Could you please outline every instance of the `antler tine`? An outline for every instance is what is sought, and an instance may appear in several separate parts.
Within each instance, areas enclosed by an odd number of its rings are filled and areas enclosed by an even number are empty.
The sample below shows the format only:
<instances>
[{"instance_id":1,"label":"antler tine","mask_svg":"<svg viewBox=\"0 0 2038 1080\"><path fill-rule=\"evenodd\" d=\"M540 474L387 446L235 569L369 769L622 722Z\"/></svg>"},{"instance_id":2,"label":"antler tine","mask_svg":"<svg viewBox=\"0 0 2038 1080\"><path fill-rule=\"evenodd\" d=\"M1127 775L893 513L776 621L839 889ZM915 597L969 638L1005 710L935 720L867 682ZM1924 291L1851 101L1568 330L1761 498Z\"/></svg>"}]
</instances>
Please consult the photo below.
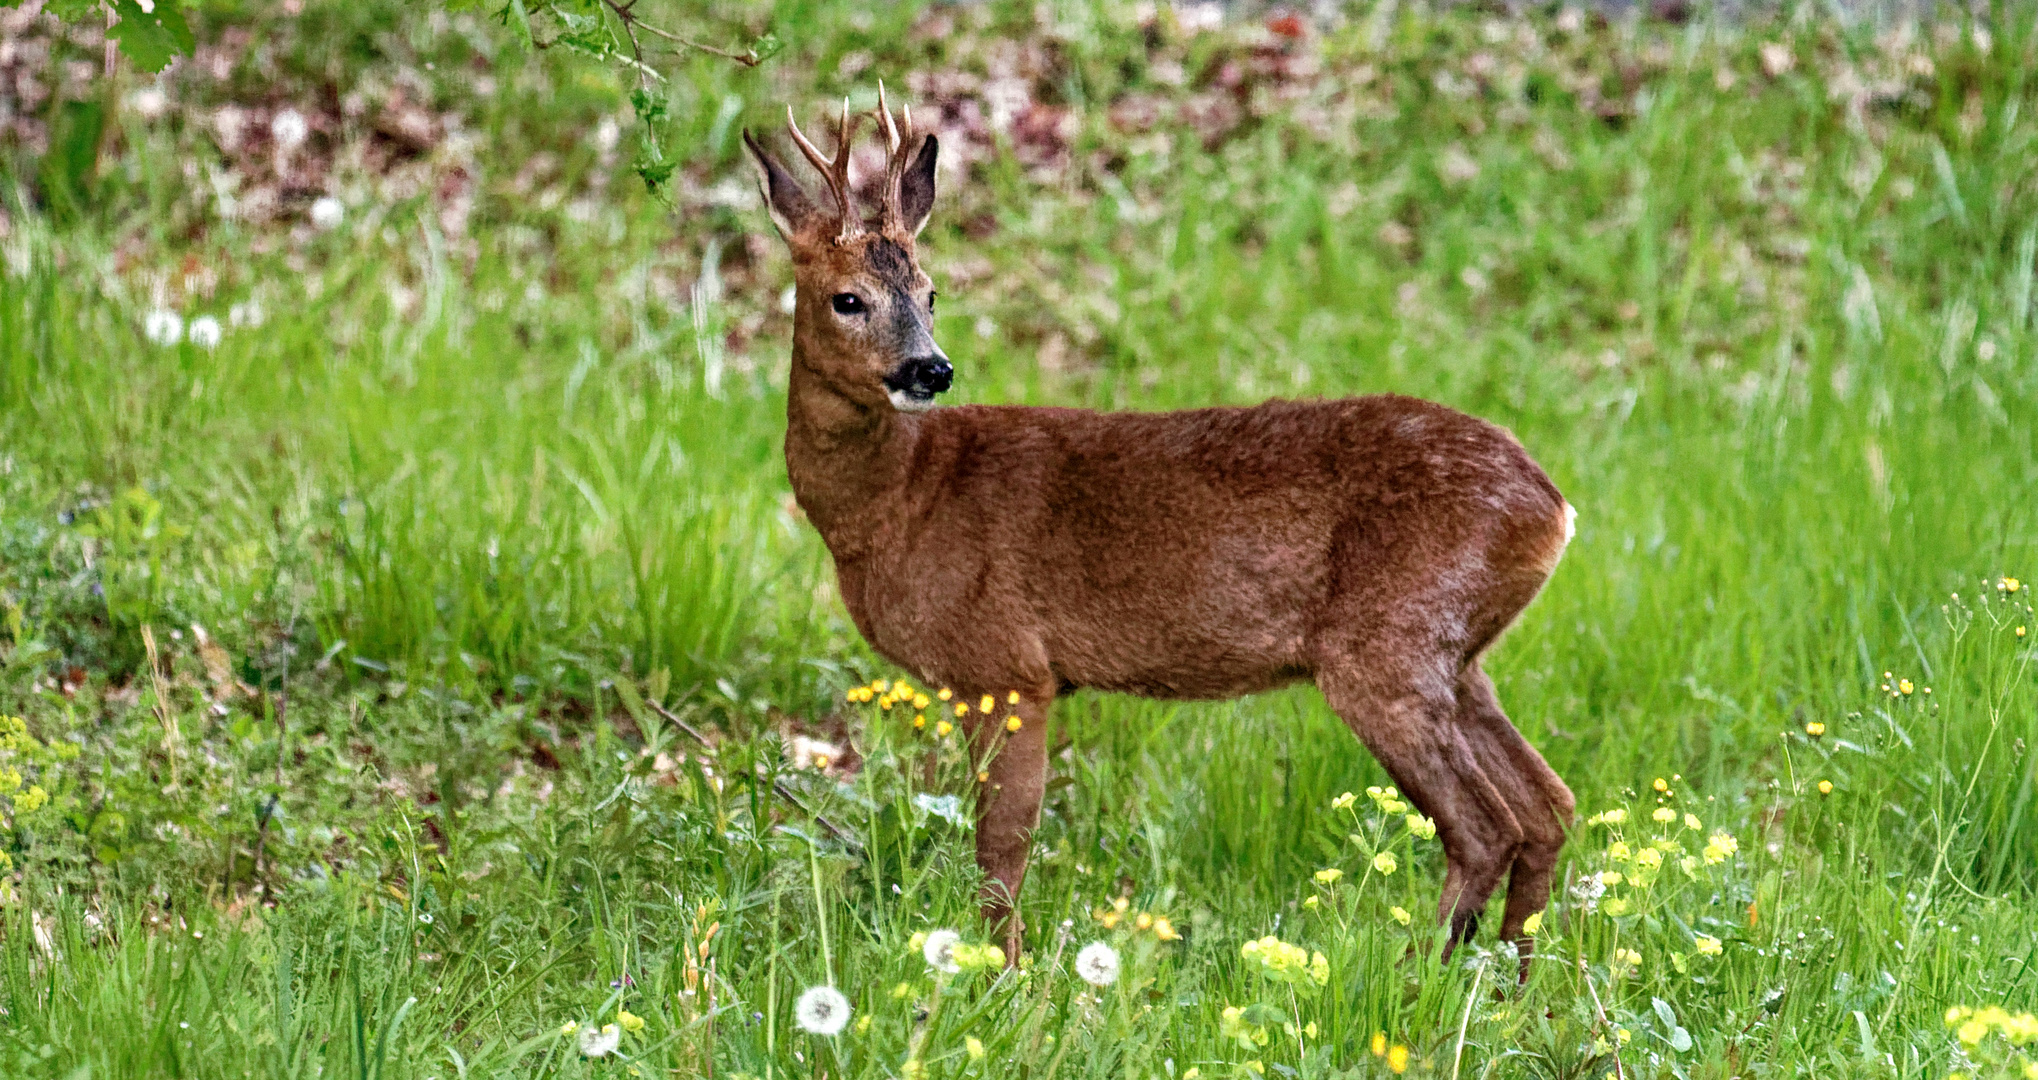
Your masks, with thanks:
<instances>
[{"instance_id":1,"label":"antler tine","mask_svg":"<svg viewBox=\"0 0 2038 1080\"><path fill-rule=\"evenodd\" d=\"M792 139L812 165L833 185L833 163L823 156L819 151L803 134L797 124L792 107L788 104L787 109L788 125Z\"/></svg>"},{"instance_id":2,"label":"antler tine","mask_svg":"<svg viewBox=\"0 0 2038 1080\"><path fill-rule=\"evenodd\" d=\"M886 135L888 151L894 156L898 153L902 141L899 129L894 123L887 101L883 81L878 80L878 104L877 113Z\"/></svg>"},{"instance_id":3,"label":"antler tine","mask_svg":"<svg viewBox=\"0 0 2038 1080\"><path fill-rule=\"evenodd\" d=\"M886 133L889 152L880 218L887 230L904 230L901 183L907 165L914 134L909 105L902 104L902 123L895 124L889 108L883 84L880 79L878 113Z\"/></svg>"},{"instance_id":4,"label":"antler tine","mask_svg":"<svg viewBox=\"0 0 2038 1080\"><path fill-rule=\"evenodd\" d=\"M787 111L790 134L803 154L822 176L836 200L841 216L839 239L850 237L861 231L861 221L852 209L848 171L853 125L848 103L845 97L837 152L833 160L824 156L800 131L789 104Z\"/></svg>"}]
</instances>

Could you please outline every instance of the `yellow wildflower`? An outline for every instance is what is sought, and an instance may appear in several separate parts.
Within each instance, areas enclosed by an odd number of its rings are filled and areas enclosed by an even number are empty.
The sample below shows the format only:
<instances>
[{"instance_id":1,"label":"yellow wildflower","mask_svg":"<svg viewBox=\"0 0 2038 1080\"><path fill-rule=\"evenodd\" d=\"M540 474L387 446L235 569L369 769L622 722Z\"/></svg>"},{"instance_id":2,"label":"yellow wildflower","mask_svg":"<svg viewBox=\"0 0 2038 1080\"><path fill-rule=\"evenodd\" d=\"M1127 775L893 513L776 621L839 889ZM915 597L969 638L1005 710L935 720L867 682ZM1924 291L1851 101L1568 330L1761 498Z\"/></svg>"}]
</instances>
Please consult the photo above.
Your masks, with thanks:
<instances>
[{"instance_id":1,"label":"yellow wildflower","mask_svg":"<svg viewBox=\"0 0 2038 1080\"><path fill-rule=\"evenodd\" d=\"M1706 865L1715 865L1726 860L1738 851L1738 842L1733 836L1723 833L1716 833L1709 839L1702 853Z\"/></svg>"},{"instance_id":2,"label":"yellow wildflower","mask_svg":"<svg viewBox=\"0 0 2038 1080\"><path fill-rule=\"evenodd\" d=\"M937 723L935 731L938 737L947 737L954 729L953 723L945 719Z\"/></svg>"},{"instance_id":3,"label":"yellow wildflower","mask_svg":"<svg viewBox=\"0 0 2038 1080\"><path fill-rule=\"evenodd\" d=\"M1605 811L1601 817L1605 824L1616 825L1624 823L1627 818L1627 811L1623 808L1616 808Z\"/></svg>"},{"instance_id":4,"label":"yellow wildflower","mask_svg":"<svg viewBox=\"0 0 2038 1080\"><path fill-rule=\"evenodd\" d=\"M913 701L913 707L917 710L925 710L931 703L931 699L924 693L914 694Z\"/></svg>"},{"instance_id":5,"label":"yellow wildflower","mask_svg":"<svg viewBox=\"0 0 2038 1080\"><path fill-rule=\"evenodd\" d=\"M1835 787L1830 780L1820 780L1817 786L1819 792L1823 795L1830 795Z\"/></svg>"},{"instance_id":6,"label":"yellow wildflower","mask_svg":"<svg viewBox=\"0 0 2038 1080\"><path fill-rule=\"evenodd\" d=\"M1305 910L1316 911L1320 906L1320 897L1313 894L1303 899L1302 904Z\"/></svg>"},{"instance_id":7,"label":"yellow wildflower","mask_svg":"<svg viewBox=\"0 0 2038 1080\"><path fill-rule=\"evenodd\" d=\"M1153 926L1154 918L1149 912L1139 912L1134 919L1134 926L1135 930L1144 931L1149 929Z\"/></svg>"},{"instance_id":8,"label":"yellow wildflower","mask_svg":"<svg viewBox=\"0 0 2038 1080\"><path fill-rule=\"evenodd\" d=\"M1384 875L1392 875L1398 868L1398 862L1395 856L1390 852L1383 851L1377 854L1372 861L1372 865L1375 870Z\"/></svg>"},{"instance_id":9,"label":"yellow wildflower","mask_svg":"<svg viewBox=\"0 0 2038 1080\"><path fill-rule=\"evenodd\" d=\"M1708 956L1717 956L1723 953L1723 945L1720 939L1708 935L1700 934L1694 937L1694 946L1697 953Z\"/></svg>"},{"instance_id":10,"label":"yellow wildflower","mask_svg":"<svg viewBox=\"0 0 2038 1080\"><path fill-rule=\"evenodd\" d=\"M1391 918L1400 925L1408 926L1412 918L1411 914L1405 909L1397 905L1390 907L1389 912Z\"/></svg>"},{"instance_id":11,"label":"yellow wildflower","mask_svg":"<svg viewBox=\"0 0 2038 1080\"><path fill-rule=\"evenodd\" d=\"M1667 781L1663 778L1659 777L1654 780L1652 785L1653 789L1659 793L1667 793L1669 789Z\"/></svg>"},{"instance_id":12,"label":"yellow wildflower","mask_svg":"<svg viewBox=\"0 0 2038 1080\"><path fill-rule=\"evenodd\" d=\"M1422 839L1429 839L1435 837L1436 827L1433 820L1418 814L1410 813L1405 820L1410 833Z\"/></svg>"},{"instance_id":13,"label":"yellow wildflower","mask_svg":"<svg viewBox=\"0 0 2038 1080\"><path fill-rule=\"evenodd\" d=\"M926 718L924 713L916 715L913 721L913 725L916 730L925 728L926 724Z\"/></svg>"},{"instance_id":14,"label":"yellow wildflower","mask_svg":"<svg viewBox=\"0 0 2038 1080\"><path fill-rule=\"evenodd\" d=\"M1653 820L1659 823L1668 823L1676 820L1678 814L1671 808L1666 806L1657 808L1652 814Z\"/></svg>"},{"instance_id":15,"label":"yellow wildflower","mask_svg":"<svg viewBox=\"0 0 2038 1080\"><path fill-rule=\"evenodd\" d=\"M1602 885L1610 887L1617 886L1623 883L1625 879L1624 875L1618 871L1609 870L1601 873L1600 878Z\"/></svg>"},{"instance_id":16,"label":"yellow wildflower","mask_svg":"<svg viewBox=\"0 0 2038 1080\"><path fill-rule=\"evenodd\" d=\"M1326 885L1333 884L1343 876L1343 870L1334 867L1320 870L1314 873L1315 880Z\"/></svg>"},{"instance_id":17,"label":"yellow wildflower","mask_svg":"<svg viewBox=\"0 0 2038 1080\"><path fill-rule=\"evenodd\" d=\"M1387 1051L1387 1038L1384 1032L1376 1032L1372 1038L1370 1046L1372 1054L1377 1057L1384 1057Z\"/></svg>"},{"instance_id":18,"label":"yellow wildflower","mask_svg":"<svg viewBox=\"0 0 2038 1080\"><path fill-rule=\"evenodd\" d=\"M958 718L964 717L968 715L968 706L964 703L957 703L954 707L954 715Z\"/></svg>"},{"instance_id":19,"label":"yellow wildflower","mask_svg":"<svg viewBox=\"0 0 2038 1080\"><path fill-rule=\"evenodd\" d=\"M561 1036L569 1037L573 1035L578 1031L579 1025L574 1021L568 1021L560 1027L559 1032Z\"/></svg>"},{"instance_id":20,"label":"yellow wildflower","mask_svg":"<svg viewBox=\"0 0 2038 1080\"><path fill-rule=\"evenodd\" d=\"M1816 737L1822 737L1826 730L1826 725L1820 721L1810 721L1805 724L1805 731L1809 736Z\"/></svg>"},{"instance_id":21,"label":"yellow wildflower","mask_svg":"<svg viewBox=\"0 0 2038 1080\"><path fill-rule=\"evenodd\" d=\"M1623 841L1617 841L1609 846L1607 853L1610 859L1617 861L1625 862L1632 858L1632 852L1627 843Z\"/></svg>"},{"instance_id":22,"label":"yellow wildflower","mask_svg":"<svg viewBox=\"0 0 2038 1080\"><path fill-rule=\"evenodd\" d=\"M1023 723L1022 718L1015 714L1009 717L1006 721L1005 726L1008 731L1015 733L1021 730Z\"/></svg>"},{"instance_id":23,"label":"yellow wildflower","mask_svg":"<svg viewBox=\"0 0 2038 1080\"><path fill-rule=\"evenodd\" d=\"M616 1015L617 1022L623 1030L634 1034L642 1031L646 1025L643 1018L627 1011L619 1009Z\"/></svg>"},{"instance_id":24,"label":"yellow wildflower","mask_svg":"<svg viewBox=\"0 0 2038 1080\"><path fill-rule=\"evenodd\" d=\"M979 711L986 714L990 713L993 709L995 704L994 698L990 695L986 693L981 699L979 703Z\"/></svg>"},{"instance_id":25,"label":"yellow wildflower","mask_svg":"<svg viewBox=\"0 0 2038 1080\"><path fill-rule=\"evenodd\" d=\"M946 702L951 700L953 696L953 691L946 687L938 689L936 696L939 700Z\"/></svg>"},{"instance_id":26,"label":"yellow wildflower","mask_svg":"<svg viewBox=\"0 0 2038 1080\"><path fill-rule=\"evenodd\" d=\"M977 774L977 779L979 783L987 783L989 778L988 771L980 770Z\"/></svg>"},{"instance_id":27,"label":"yellow wildflower","mask_svg":"<svg viewBox=\"0 0 2038 1080\"><path fill-rule=\"evenodd\" d=\"M1409 1064L1410 1050L1404 1045L1396 1044L1389 1049L1386 1055L1387 1065L1393 1073L1400 1074L1405 1072Z\"/></svg>"},{"instance_id":28,"label":"yellow wildflower","mask_svg":"<svg viewBox=\"0 0 2038 1080\"><path fill-rule=\"evenodd\" d=\"M1909 679L1900 679L1897 684L1899 692L1904 695L1911 695L1914 691L1914 685Z\"/></svg>"},{"instance_id":29,"label":"yellow wildflower","mask_svg":"<svg viewBox=\"0 0 2038 1080\"><path fill-rule=\"evenodd\" d=\"M1347 791L1335 797L1332 801L1331 805L1334 810L1347 808L1355 804L1356 798L1354 793Z\"/></svg>"},{"instance_id":30,"label":"yellow wildflower","mask_svg":"<svg viewBox=\"0 0 2038 1080\"><path fill-rule=\"evenodd\" d=\"M965 1040L965 1049L970 1059L974 1061L981 1061L986 1055L986 1050L981 1040L973 1036L967 1036Z\"/></svg>"},{"instance_id":31,"label":"yellow wildflower","mask_svg":"<svg viewBox=\"0 0 2038 1080\"><path fill-rule=\"evenodd\" d=\"M1687 829L1694 831L1701 831L1703 826L1699 818L1694 814L1686 813L1683 818L1683 823Z\"/></svg>"},{"instance_id":32,"label":"yellow wildflower","mask_svg":"<svg viewBox=\"0 0 2038 1080\"><path fill-rule=\"evenodd\" d=\"M1542 930L1544 919L1544 912L1538 911L1527 917L1522 926L1523 933L1531 937L1537 936Z\"/></svg>"},{"instance_id":33,"label":"yellow wildflower","mask_svg":"<svg viewBox=\"0 0 2038 1080\"><path fill-rule=\"evenodd\" d=\"M875 680L870 684L870 688L875 692L882 693L888 689L888 682L884 679L880 678Z\"/></svg>"},{"instance_id":34,"label":"yellow wildflower","mask_svg":"<svg viewBox=\"0 0 2038 1080\"><path fill-rule=\"evenodd\" d=\"M1154 918L1153 932L1157 940L1166 941L1180 940L1180 934L1174 929L1170 920L1166 916Z\"/></svg>"},{"instance_id":35,"label":"yellow wildflower","mask_svg":"<svg viewBox=\"0 0 2038 1080\"><path fill-rule=\"evenodd\" d=\"M1020 703L1021 697L1020 693L1016 690L1008 691L1007 700L1007 704L1016 706Z\"/></svg>"}]
</instances>

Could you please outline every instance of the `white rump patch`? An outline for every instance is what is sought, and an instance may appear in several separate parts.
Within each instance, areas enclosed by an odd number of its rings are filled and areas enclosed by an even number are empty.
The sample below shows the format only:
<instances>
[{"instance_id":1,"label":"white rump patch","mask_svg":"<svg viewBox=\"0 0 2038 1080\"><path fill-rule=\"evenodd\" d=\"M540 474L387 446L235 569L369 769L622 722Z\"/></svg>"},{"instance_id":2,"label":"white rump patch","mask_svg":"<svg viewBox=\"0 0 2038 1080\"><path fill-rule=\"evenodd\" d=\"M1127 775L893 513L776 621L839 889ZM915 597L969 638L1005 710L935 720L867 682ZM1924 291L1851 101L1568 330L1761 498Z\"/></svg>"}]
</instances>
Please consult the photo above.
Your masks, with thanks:
<instances>
[{"instance_id":1,"label":"white rump patch","mask_svg":"<svg viewBox=\"0 0 2038 1080\"><path fill-rule=\"evenodd\" d=\"M1564 509L1565 515L1565 524L1564 541L1566 545L1576 536L1576 522L1578 515L1576 507L1566 501Z\"/></svg>"}]
</instances>

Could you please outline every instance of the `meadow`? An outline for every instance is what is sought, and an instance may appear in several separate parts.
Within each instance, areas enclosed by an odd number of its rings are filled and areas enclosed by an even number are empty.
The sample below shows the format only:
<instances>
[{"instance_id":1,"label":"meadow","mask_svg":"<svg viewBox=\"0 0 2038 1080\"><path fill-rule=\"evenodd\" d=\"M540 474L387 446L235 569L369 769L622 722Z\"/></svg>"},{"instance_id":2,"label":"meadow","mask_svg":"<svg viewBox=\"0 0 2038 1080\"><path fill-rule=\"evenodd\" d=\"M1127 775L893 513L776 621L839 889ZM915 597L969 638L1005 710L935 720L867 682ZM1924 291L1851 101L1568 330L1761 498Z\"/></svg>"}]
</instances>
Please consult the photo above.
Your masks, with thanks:
<instances>
[{"instance_id":1,"label":"meadow","mask_svg":"<svg viewBox=\"0 0 2038 1080\"><path fill-rule=\"evenodd\" d=\"M695 51L660 55L657 83L558 49L519 51L482 7L198 5L197 50L159 79L103 60L100 30L0 11L0 1075L28 1077L1373 1077L2038 1077L2038 712L2028 580L2038 580L2038 173L2038 8L2010 2L1956 21L1850 18L1810 5L1742 21L1367 5L1303 16L1096 2L864 5L809 1L660 7L650 15L709 40L782 44L754 68ZM1056 709L1052 784L1024 897L1029 951L1013 971L982 951L963 756L848 624L825 549L791 504L781 458L791 269L757 199L737 135L875 97L878 77L944 139L940 202L921 243L960 400L1146 409L1389 391L1432 398L1511 427L1580 511L1578 535L1549 586L1487 662L1510 714L1580 796L1580 819L1524 986L1491 931L1444 963L1431 924L1441 851L1313 689L1189 705L1080 693ZM675 171L655 196L637 176L645 85ZM848 1023L822 1022L807 990L841 990Z\"/></svg>"}]
</instances>

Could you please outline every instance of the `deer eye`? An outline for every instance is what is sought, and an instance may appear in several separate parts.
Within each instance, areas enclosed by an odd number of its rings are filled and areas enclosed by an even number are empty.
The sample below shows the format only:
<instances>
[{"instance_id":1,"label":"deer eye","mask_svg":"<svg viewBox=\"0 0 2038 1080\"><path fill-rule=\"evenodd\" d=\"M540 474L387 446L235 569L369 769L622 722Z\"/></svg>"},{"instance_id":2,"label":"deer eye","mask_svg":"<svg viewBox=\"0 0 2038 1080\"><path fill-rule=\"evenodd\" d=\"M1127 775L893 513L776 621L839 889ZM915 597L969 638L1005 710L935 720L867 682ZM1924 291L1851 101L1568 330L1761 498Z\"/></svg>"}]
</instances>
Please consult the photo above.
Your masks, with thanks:
<instances>
[{"instance_id":1,"label":"deer eye","mask_svg":"<svg viewBox=\"0 0 2038 1080\"><path fill-rule=\"evenodd\" d=\"M938 292L930 292L928 305L930 314L934 310L936 302L938 298Z\"/></svg>"},{"instance_id":2,"label":"deer eye","mask_svg":"<svg viewBox=\"0 0 2038 1080\"><path fill-rule=\"evenodd\" d=\"M861 298L852 293L837 293L831 299L831 304L834 311L839 314L846 315L862 314L865 310L865 305Z\"/></svg>"}]
</instances>

